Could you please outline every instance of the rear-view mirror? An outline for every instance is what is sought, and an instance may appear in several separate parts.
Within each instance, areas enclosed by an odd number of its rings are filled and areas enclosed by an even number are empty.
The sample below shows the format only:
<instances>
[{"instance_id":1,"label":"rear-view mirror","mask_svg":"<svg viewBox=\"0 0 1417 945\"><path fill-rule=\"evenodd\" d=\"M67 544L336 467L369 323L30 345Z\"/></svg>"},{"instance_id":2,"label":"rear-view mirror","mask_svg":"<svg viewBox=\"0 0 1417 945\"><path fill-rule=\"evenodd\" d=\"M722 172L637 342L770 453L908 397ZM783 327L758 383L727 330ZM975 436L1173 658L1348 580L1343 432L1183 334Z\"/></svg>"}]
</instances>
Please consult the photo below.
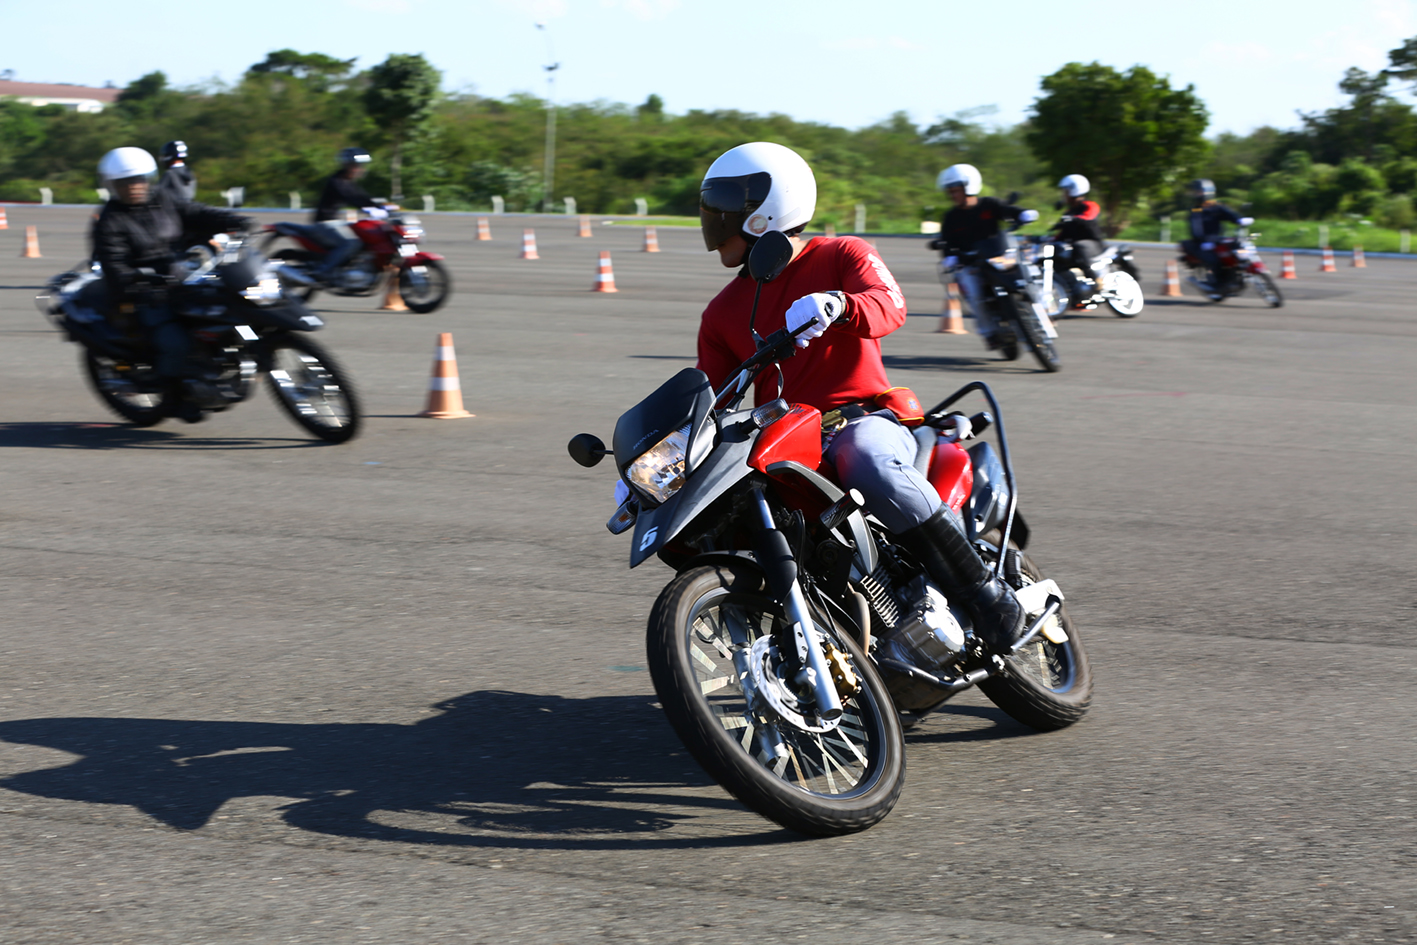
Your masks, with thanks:
<instances>
[{"instance_id":1,"label":"rear-view mirror","mask_svg":"<svg viewBox=\"0 0 1417 945\"><path fill-rule=\"evenodd\" d=\"M770 281L782 272L791 261L793 256L793 249L790 239L780 231L769 231L759 238L750 251L748 258L749 275L760 284Z\"/></svg>"},{"instance_id":2,"label":"rear-view mirror","mask_svg":"<svg viewBox=\"0 0 1417 945\"><path fill-rule=\"evenodd\" d=\"M609 453L601 439L592 434L582 433L572 438L568 444L568 451L573 460L585 467L592 467L598 464L605 455Z\"/></svg>"}]
</instances>

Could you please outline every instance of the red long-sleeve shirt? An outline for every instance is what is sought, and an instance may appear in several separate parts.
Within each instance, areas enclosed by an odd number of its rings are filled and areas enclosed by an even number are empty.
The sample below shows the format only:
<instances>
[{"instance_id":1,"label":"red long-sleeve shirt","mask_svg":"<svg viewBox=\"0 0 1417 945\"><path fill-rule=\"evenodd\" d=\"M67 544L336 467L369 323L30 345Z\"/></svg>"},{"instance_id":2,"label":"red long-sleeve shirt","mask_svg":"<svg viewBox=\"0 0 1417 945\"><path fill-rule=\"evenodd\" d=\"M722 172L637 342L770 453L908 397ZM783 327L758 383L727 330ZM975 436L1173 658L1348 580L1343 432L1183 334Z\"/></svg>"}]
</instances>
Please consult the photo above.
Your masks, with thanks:
<instances>
[{"instance_id":1,"label":"red long-sleeve shirt","mask_svg":"<svg viewBox=\"0 0 1417 945\"><path fill-rule=\"evenodd\" d=\"M806 404L824 411L843 404L868 400L889 388L878 340L904 324L907 312L902 291L874 248L856 237L819 238L813 238L780 276L763 286L755 326L763 338L784 327L786 309L797 299L816 292L841 291L846 295L846 310L823 335L782 363L784 385L782 395L788 402ZM737 367L756 352L748 326L756 283L746 276L735 279L710 302L702 317L698 339L698 367L707 374L715 390L720 389ZM754 400L759 404L776 396L778 373L770 368L760 373Z\"/></svg>"}]
</instances>

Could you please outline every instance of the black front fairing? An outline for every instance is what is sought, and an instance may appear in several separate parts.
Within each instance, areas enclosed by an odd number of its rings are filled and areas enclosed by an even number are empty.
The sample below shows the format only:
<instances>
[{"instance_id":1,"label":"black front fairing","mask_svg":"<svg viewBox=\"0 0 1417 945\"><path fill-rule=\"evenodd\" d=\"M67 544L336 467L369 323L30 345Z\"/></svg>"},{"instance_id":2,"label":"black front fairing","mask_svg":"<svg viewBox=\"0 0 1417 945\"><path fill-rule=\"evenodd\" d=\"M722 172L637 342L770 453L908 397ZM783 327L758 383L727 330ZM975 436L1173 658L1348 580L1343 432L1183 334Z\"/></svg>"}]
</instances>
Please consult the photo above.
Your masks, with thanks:
<instances>
[{"instance_id":1,"label":"black front fairing","mask_svg":"<svg viewBox=\"0 0 1417 945\"><path fill-rule=\"evenodd\" d=\"M663 504L653 509L642 508L636 521L631 548L630 567L636 567L674 538L715 500L753 472L747 461L759 430L748 418L749 412L743 411L721 418L717 444L681 488ZM712 430L705 430L703 436L712 436Z\"/></svg>"},{"instance_id":2,"label":"black front fairing","mask_svg":"<svg viewBox=\"0 0 1417 945\"><path fill-rule=\"evenodd\" d=\"M680 372L619 418L613 436L613 450L617 471L623 476L626 469L632 462L672 433L687 424L691 424L690 443L710 418L714 397L707 375L698 369L688 368ZM693 471L694 451L691 450L686 463L686 476Z\"/></svg>"}]
</instances>

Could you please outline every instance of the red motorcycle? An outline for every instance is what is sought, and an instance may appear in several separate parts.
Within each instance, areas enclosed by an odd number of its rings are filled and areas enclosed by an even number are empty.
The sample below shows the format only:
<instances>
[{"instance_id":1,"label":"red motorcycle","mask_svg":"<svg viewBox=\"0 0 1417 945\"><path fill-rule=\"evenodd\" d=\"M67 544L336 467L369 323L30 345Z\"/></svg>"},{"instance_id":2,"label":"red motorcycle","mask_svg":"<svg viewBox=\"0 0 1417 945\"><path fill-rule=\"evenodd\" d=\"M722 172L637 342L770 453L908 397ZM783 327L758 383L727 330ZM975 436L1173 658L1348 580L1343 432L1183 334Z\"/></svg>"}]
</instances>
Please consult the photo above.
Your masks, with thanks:
<instances>
[{"instance_id":1,"label":"red motorcycle","mask_svg":"<svg viewBox=\"0 0 1417 945\"><path fill-rule=\"evenodd\" d=\"M813 836L865 830L888 814L902 790L905 771L902 725L912 723L960 692L976 686L1010 716L1038 730L1058 729L1077 721L1088 709L1092 688L1089 662L1060 590L1024 552L1030 532L1017 510L1018 496L998 402L985 383L969 383L928 412L916 430L917 464L964 523L970 542L1014 591L1029 618L1024 634L1007 652L990 650L973 631L969 614L934 585L924 567L863 507L859 492L844 492L822 457L823 416L814 408L777 399L751 410L740 405L760 373L796 353L795 338L784 328L767 337L724 389L714 393L704 372L686 368L618 419L611 450L592 434L578 434L567 446L574 460L589 467L610 454L629 495L606 525L614 535L632 531L631 568L656 555L676 573L652 607L647 636L648 667L662 708L689 752L718 782L753 810L784 826ZM761 284L779 274L793 256L788 238L771 230L756 243L748 258L749 273ZM967 417L949 408L977 391L994 411ZM1001 451L977 437L992 425Z\"/></svg>"},{"instance_id":2,"label":"red motorcycle","mask_svg":"<svg viewBox=\"0 0 1417 945\"><path fill-rule=\"evenodd\" d=\"M394 212L387 220L361 219L349 225L363 245L330 275L317 275L325 256L332 250L331 229L325 225L282 222L264 227L269 236L262 247L270 259L284 264L282 268L297 268L295 273L287 273L286 283L297 283L294 292L307 302L320 289L340 296L371 296L383 286L386 273L397 280L398 290L408 308L416 313L429 313L442 306L450 293L451 284L440 255L420 250L417 246L425 234L418 218ZM271 244L284 236L299 246L270 252Z\"/></svg>"},{"instance_id":3,"label":"red motorcycle","mask_svg":"<svg viewBox=\"0 0 1417 945\"><path fill-rule=\"evenodd\" d=\"M1215 249L1219 262L1215 285L1211 287L1206 284L1210 274L1208 267L1197 255L1182 249L1181 264L1191 269L1188 281L1216 302L1242 294L1247 286L1253 286L1256 292L1270 307L1277 308L1283 305L1283 298L1258 253L1249 234L1242 231L1239 236L1215 239Z\"/></svg>"}]
</instances>

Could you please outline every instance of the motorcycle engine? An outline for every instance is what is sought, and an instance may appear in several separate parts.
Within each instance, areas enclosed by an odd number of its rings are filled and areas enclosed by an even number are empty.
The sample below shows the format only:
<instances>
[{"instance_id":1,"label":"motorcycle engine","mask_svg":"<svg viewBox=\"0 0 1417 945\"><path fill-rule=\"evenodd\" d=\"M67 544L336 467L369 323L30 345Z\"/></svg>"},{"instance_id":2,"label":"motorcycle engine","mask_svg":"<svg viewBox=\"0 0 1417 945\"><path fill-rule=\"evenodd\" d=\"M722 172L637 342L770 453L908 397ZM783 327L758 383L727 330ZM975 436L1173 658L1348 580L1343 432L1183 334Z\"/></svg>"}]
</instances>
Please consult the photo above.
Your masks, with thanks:
<instances>
[{"instance_id":1,"label":"motorcycle engine","mask_svg":"<svg viewBox=\"0 0 1417 945\"><path fill-rule=\"evenodd\" d=\"M945 596L922 576L910 585L908 599L915 602L903 619L887 633L882 642L891 656L932 672L945 667L962 653L965 647L965 631L951 609Z\"/></svg>"}]
</instances>

